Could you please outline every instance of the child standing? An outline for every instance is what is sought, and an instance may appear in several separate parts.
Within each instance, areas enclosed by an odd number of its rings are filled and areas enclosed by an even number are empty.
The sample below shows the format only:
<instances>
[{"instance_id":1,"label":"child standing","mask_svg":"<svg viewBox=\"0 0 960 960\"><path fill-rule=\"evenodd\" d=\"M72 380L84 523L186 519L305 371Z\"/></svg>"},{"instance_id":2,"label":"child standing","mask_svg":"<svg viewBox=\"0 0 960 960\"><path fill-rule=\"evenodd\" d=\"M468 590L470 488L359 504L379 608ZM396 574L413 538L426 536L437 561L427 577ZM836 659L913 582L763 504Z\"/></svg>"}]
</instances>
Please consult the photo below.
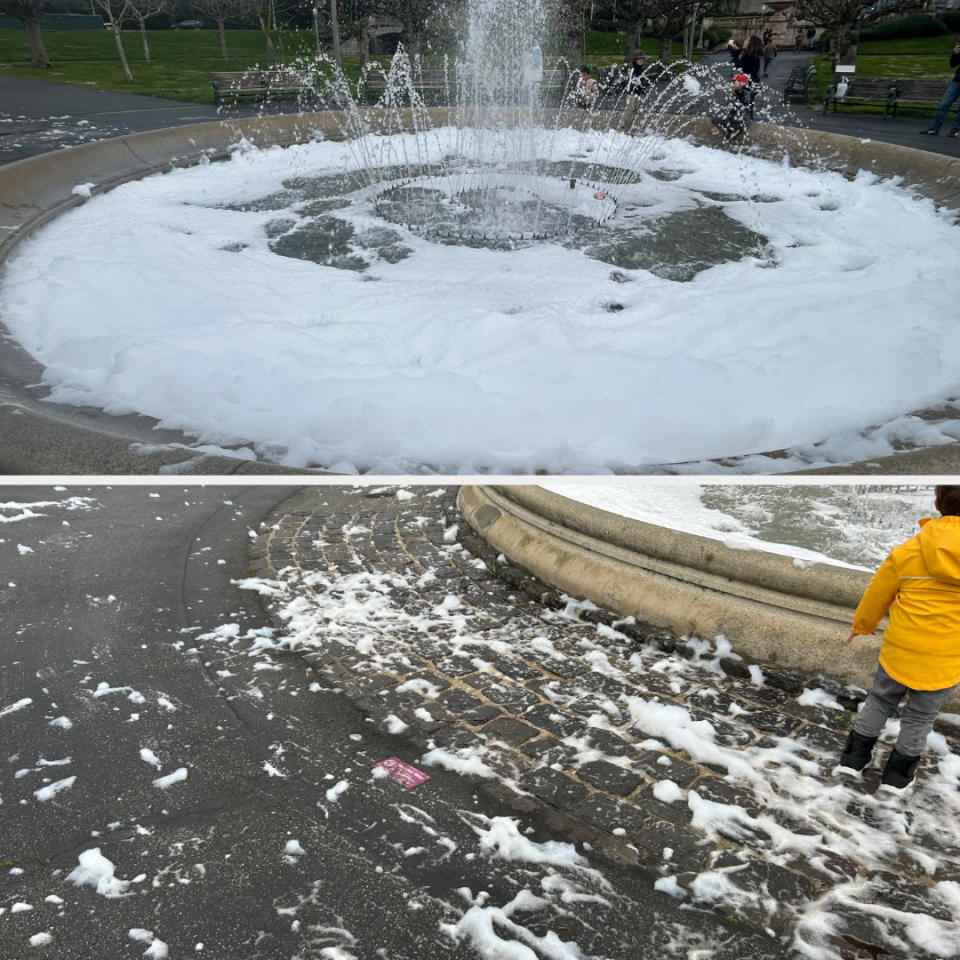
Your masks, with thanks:
<instances>
[{"instance_id":1,"label":"child standing","mask_svg":"<svg viewBox=\"0 0 960 960\"><path fill-rule=\"evenodd\" d=\"M904 697L899 736L883 770L880 789L900 794L912 784L923 749L940 707L960 680L960 486L937 486L934 505L941 515L938 519L920 519L921 532L893 549L872 579L857 608L848 642L856 636L873 633L886 611L890 612L879 656L879 664L872 689L843 748L838 771L858 775L868 763L874 746L887 719L895 715Z\"/></svg>"},{"instance_id":2,"label":"child standing","mask_svg":"<svg viewBox=\"0 0 960 960\"><path fill-rule=\"evenodd\" d=\"M731 102L722 114L711 117L713 135L723 133L725 140L733 140L744 132L747 126L747 117L749 108L746 91L748 82L746 74L738 73L733 78L731 82Z\"/></svg>"}]
</instances>

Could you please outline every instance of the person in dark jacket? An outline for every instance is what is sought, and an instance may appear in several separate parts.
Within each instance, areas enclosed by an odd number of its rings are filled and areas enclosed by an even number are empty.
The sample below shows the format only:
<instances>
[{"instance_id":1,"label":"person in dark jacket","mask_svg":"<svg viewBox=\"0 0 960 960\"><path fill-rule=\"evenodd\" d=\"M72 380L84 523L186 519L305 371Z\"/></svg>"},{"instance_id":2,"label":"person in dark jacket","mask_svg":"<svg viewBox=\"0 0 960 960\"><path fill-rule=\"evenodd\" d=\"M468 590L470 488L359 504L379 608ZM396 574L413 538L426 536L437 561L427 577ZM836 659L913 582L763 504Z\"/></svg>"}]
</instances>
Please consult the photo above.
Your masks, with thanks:
<instances>
[{"instance_id":1,"label":"person in dark jacket","mask_svg":"<svg viewBox=\"0 0 960 960\"><path fill-rule=\"evenodd\" d=\"M952 105L960 99L960 37L955 44L949 61L950 67L957 69L952 81L948 85L933 121L928 129L920 132L926 135L937 135ZM960 132L960 105L958 105L953 125L947 135L949 137L957 137Z\"/></svg>"},{"instance_id":2,"label":"person in dark jacket","mask_svg":"<svg viewBox=\"0 0 960 960\"><path fill-rule=\"evenodd\" d=\"M641 51L635 57L626 83L626 105L621 127L624 132L630 132L634 124L642 102L648 90L648 84L644 75L646 70L645 57Z\"/></svg>"},{"instance_id":3,"label":"person in dark jacket","mask_svg":"<svg viewBox=\"0 0 960 960\"><path fill-rule=\"evenodd\" d=\"M750 37L740 56L739 64L741 73L747 75L749 82L746 93L750 121L754 119L754 102L760 88L760 74L763 64L763 45L760 37L755 35Z\"/></svg>"}]
</instances>

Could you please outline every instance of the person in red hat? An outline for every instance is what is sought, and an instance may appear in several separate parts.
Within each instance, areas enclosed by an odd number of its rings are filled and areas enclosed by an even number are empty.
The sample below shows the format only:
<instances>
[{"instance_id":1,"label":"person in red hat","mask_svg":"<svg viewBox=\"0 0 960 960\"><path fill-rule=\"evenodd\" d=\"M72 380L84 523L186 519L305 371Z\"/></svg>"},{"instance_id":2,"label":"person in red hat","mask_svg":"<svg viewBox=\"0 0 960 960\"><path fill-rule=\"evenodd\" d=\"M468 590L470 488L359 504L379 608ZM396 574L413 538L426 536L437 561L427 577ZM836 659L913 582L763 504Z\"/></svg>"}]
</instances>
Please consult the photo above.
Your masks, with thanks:
<instances>
[{"instance_id":1,"label":"person in red hat","mask_svg":"<svg viewBox=\"0 0 960 960\"><path fill-rule=\"evenodd\" d=\"M749 110L747 91L749 79L744 73L736 73L731 82L732 101L721 115L711 116L712 128L712 133L718 135L722 133L725 139L729 141L739 137L746 130Z\"/></svg>"}]
</instances>

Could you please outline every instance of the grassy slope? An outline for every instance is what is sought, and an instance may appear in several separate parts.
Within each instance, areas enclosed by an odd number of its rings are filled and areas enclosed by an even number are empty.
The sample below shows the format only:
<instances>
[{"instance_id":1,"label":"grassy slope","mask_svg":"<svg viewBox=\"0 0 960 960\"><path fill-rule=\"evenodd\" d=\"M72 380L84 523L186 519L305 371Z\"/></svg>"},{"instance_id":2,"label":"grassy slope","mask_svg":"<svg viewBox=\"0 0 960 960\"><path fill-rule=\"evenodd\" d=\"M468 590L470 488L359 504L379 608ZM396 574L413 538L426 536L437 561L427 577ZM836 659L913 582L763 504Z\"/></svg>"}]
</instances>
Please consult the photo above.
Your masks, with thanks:
<instances>
[{"instance_id":1,"label":"grassy slope","mask_svg":"<svg viewBox=\"0 0 960 960\"><path fill-rule=\"evenodd\" d=\"M13 29L0 29L0 74L37 78L201 103L212 103L210 72L245 69L267 63L264 39L258 30L227 30L228 60L220 57L218 36L216 30L148 31L151 62L144 62L139 31L127 31L121 36L134 80L124 79L112 32L44 30L44 39L53 67L39 72L29 66L24 32ZM625 38L614 34L591 32L587 39L587 62L593 67L622 62ZM311 55L315 51L313 32L288 30L275 34L275 54L288 63ZM348 76L358 76L356 58L344 57L344 69ZM645 39L644 48L648 57L656 56L656 43ZM680 45L674 45L674 56L680 56Z\"/></svg>"},{"instance_id":2,"label":"grassy slope","mask_svg":"<svg viewBox=\"0 0 960 960\"><path fill-rule=\"evenodd\" d=\"M110 31L44 31L44 39L53 68L41 71L29 67L24 33L16 30L0 30L0 74L31 77L183 100L212 103L211 71L240 70L266 63L265 43L261 32L252 30L227 30L228 60L220 57L218 36L216 30L148 31L151 62L144 62L139 31L123 32L123 44L134 79L130 83L124 78L113 35ZM285 60L289 62L314 50L313 34L309 31L282 31L273 37L277 56L282 42Z\"/></svg>"}]
</instances>

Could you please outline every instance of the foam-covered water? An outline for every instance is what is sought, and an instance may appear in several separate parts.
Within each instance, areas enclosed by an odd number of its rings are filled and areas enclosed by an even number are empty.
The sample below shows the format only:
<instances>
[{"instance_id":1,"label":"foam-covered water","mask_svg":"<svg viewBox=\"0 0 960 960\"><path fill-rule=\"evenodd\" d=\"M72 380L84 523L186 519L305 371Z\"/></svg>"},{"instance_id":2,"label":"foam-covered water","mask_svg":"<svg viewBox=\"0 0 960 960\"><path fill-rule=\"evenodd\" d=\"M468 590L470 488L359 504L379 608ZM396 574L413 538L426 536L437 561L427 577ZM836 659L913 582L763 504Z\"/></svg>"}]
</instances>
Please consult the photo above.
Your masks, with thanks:
<instances>
[{"instance_id":1,"label":"foam-covered water","mask_svg":"<svg viewBox=\"0 0 960 960\"><path fill-rule=\"evenodd\" d=\"M9 261L0 290L1 319L42 365L52 401L148 414L205 442L246 446L272 462L350 471L549 472L642 471L680 460L701 471L705 460L787 449L785 457L730 460L730 469L759 472L883 455L908 444L948 442L955 426L904 415L954 397L960 388L960 334L954 321L960 277L943 265L958 236L949 216L895 183L824 173L658 138L557 129L539 131L540 169L632 169L615 186L616 211L602 223L588 217L566 236L489 248L445 243L378 215L378 185L355 171L358 157L376 156L383 169L415 152L427 166L457 155L466 168L503 165L495 131L445 128L424 133L235 152L230 161L147 178L94 198L38 231Z\"/></svg>"}]
</instances>

